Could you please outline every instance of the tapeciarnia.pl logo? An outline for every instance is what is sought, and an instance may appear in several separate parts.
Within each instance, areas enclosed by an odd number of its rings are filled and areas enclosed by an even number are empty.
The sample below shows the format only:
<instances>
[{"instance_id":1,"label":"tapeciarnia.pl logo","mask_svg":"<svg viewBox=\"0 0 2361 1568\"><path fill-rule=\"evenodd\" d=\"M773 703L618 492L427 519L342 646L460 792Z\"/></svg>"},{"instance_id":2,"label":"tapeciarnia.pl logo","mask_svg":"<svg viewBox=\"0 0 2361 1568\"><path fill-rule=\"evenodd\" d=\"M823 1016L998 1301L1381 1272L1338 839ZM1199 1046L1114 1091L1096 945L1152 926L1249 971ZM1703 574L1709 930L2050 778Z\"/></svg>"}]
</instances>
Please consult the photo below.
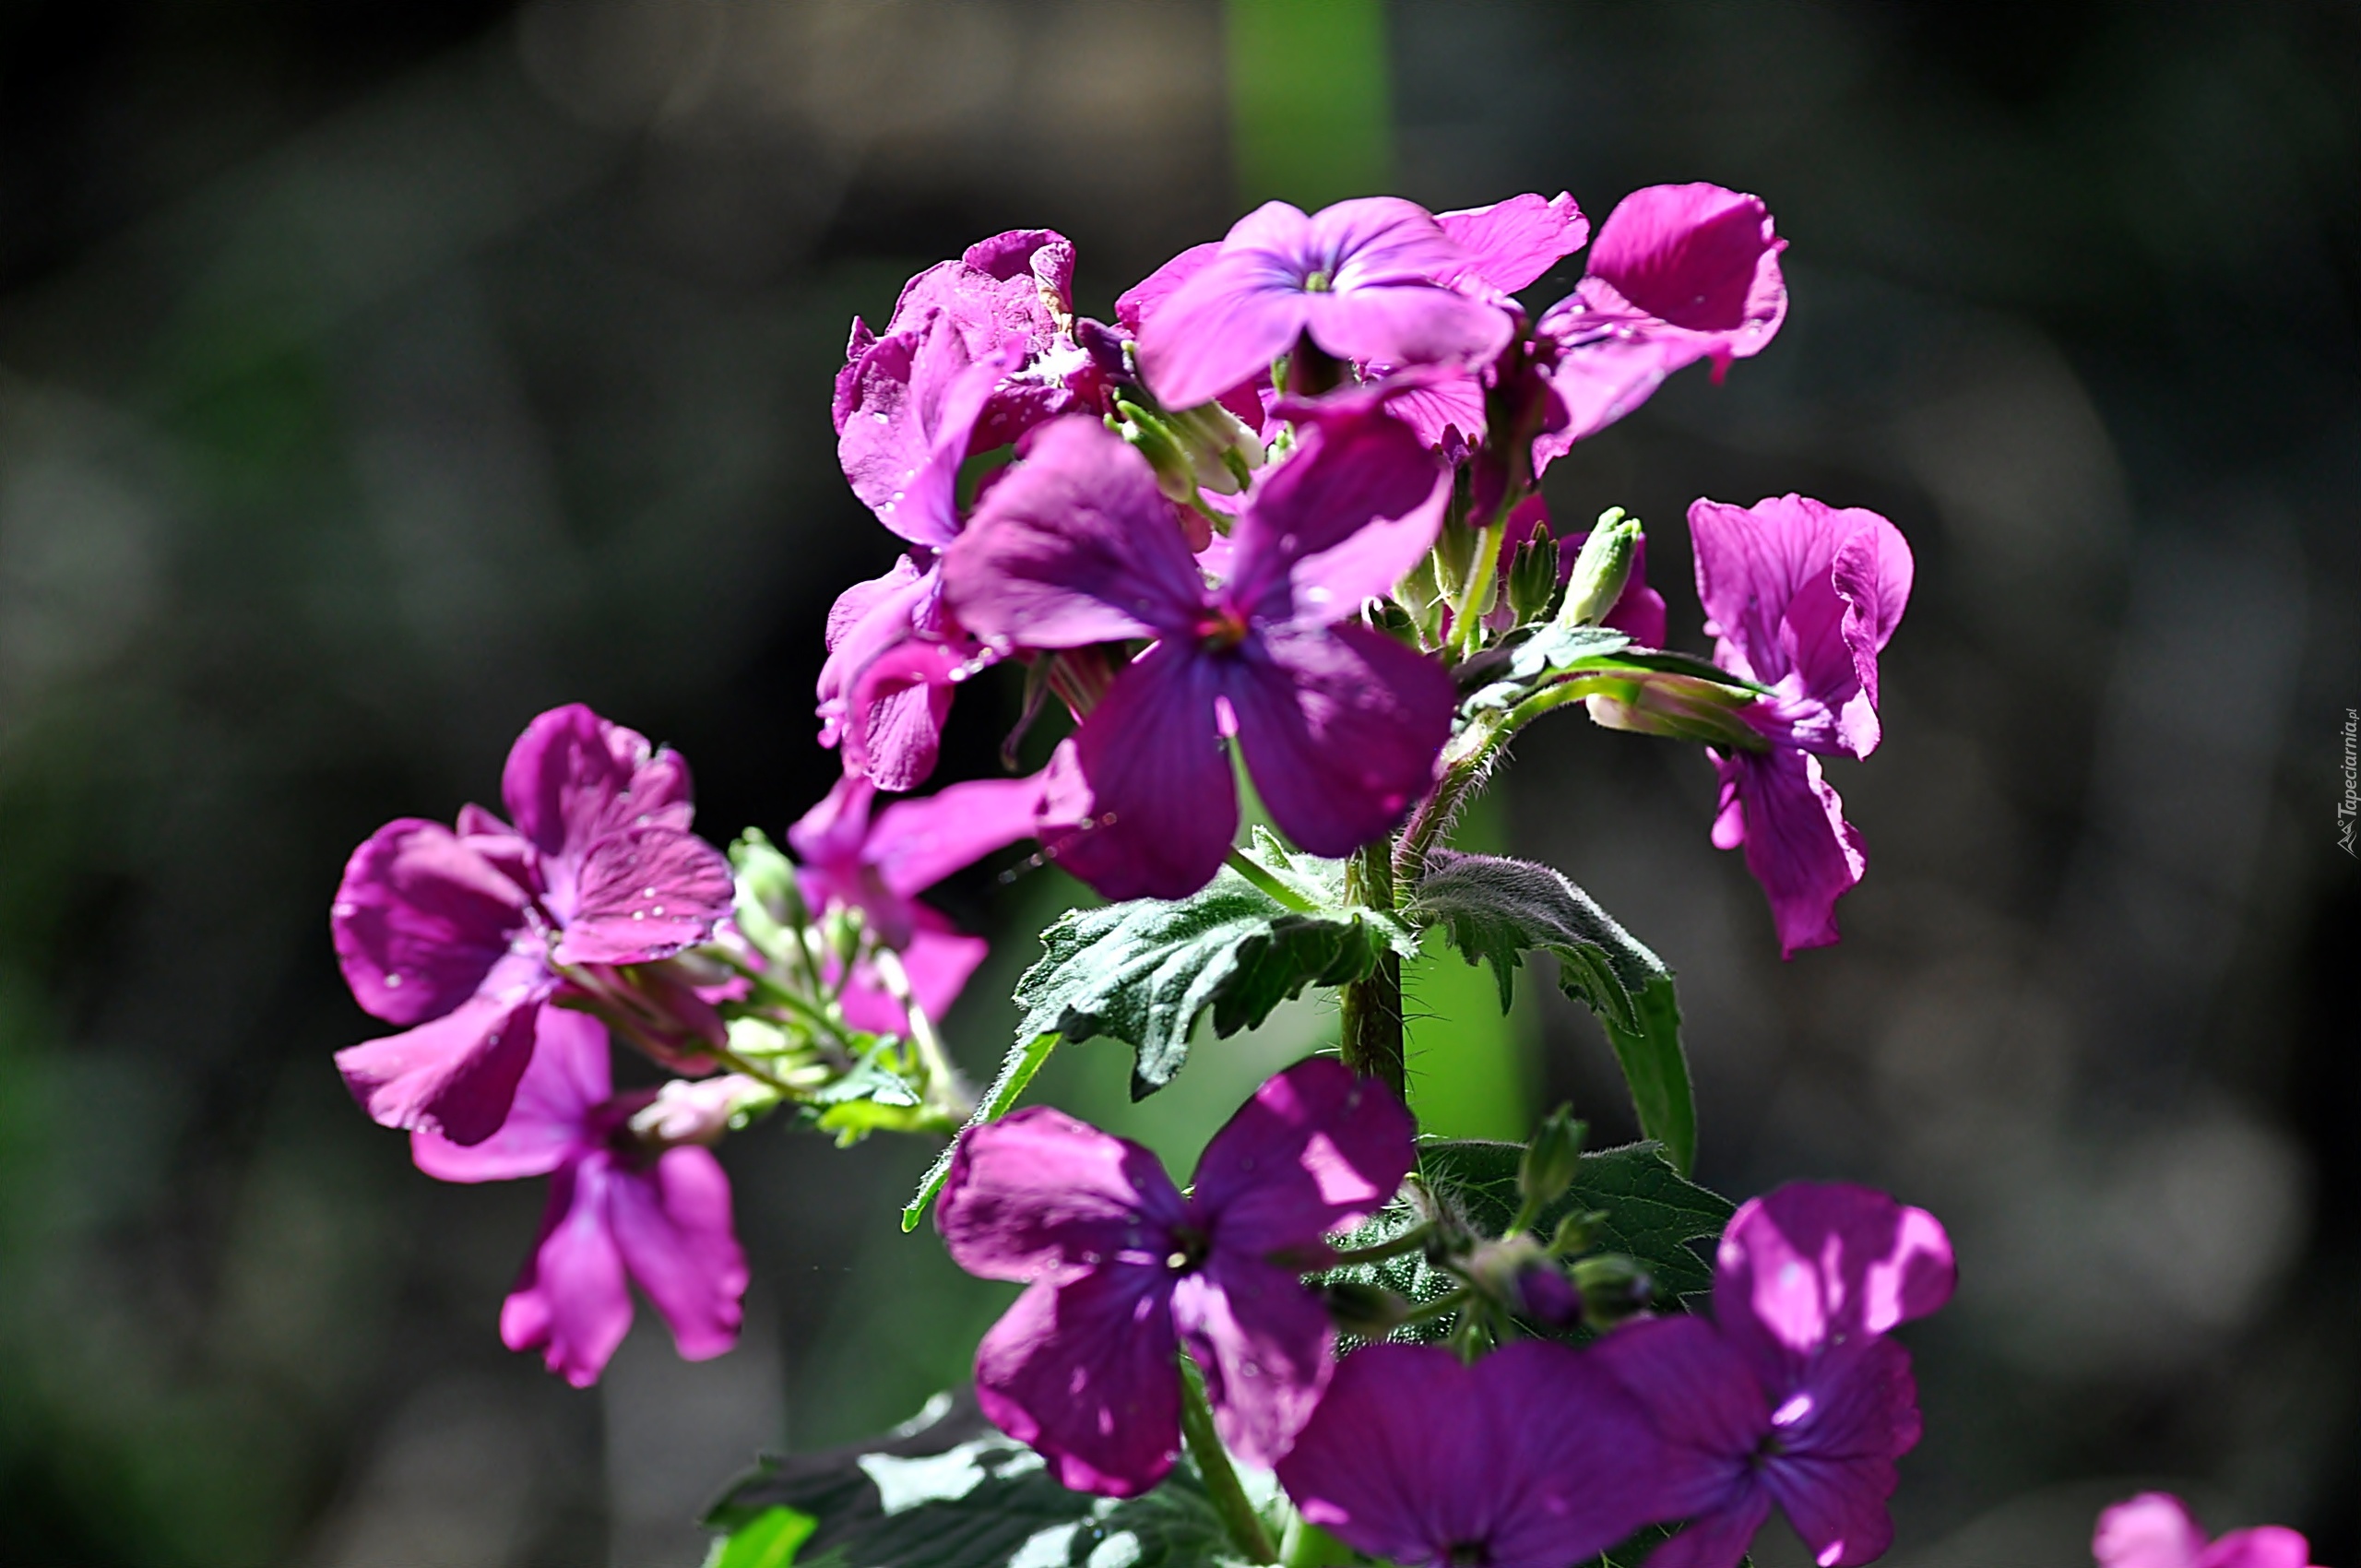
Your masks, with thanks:
<instances>
[{"instance_id":1,"label":"tapeciarnia.pl logo","mask_svg":"<svg viewBox=\"0 0 2361 1568\"><path fill-rule=\"evenodd\" d=\"M2349 856L2361 859L2355 849L2356 817L2361 817L2361 760L2356 760L2356 740L2361 731L2361 711L2348 707L2341 731L2343 742L2343 796L2337 807L2338 844Z\"/></svg>"}]
</instances>

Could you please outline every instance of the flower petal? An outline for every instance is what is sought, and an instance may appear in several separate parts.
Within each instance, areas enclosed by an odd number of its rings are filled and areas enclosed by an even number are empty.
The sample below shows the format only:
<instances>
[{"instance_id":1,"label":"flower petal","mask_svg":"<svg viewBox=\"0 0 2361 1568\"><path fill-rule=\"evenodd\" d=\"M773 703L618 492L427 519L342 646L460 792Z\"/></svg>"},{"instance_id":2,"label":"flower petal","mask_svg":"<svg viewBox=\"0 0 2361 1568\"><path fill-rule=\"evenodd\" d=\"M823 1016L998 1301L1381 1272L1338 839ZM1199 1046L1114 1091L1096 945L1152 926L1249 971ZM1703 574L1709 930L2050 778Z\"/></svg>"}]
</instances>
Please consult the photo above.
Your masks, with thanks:
<instances>
[{"instance_id":1,"label":"flower petal","mask_svg":"<svg viewBox=\"0 0 2361 1568\"><path fill-rule=\"evenodd\" d=\"M1767 1519L1773 1503L1768 1490L1751 1481L1731 1503L1698 1515L1646 1558L1645 1568L1736 1568L1744 1559L1756 1533Z\"/></svg>"},{"instance_id":2,"label":"flower petal","mask_svg":"<svg viewBox=\"0 0 2361 1568\"><path fill-rule=\"evenodd\" d=\"M1353 417L1318 422L1303 433L1303 447L1258 488L1234 529L1232 576L1220 591L1223 601L1266 623L1323 626L1358 613L1364 599L1385 594L1432 546L1449 500L1451 481L1408 426L1372 405Z\"/></svg>"},{"instance_id":3,"label":"flower petal","mask_svg":"<svg viewBox=\"0 0 2361 1568\"><path fill-rule=\"evenodd\" d=\"M1216 661L1169 639L1157 644L1122 672L1073 737L1071 782L1082 785L1082 801L1067 802L1046 790L1040 831L1047 855L1109 899L1184 897L1210 882L1228 852L1238 824L1237 792L1227 744L1219 731L1216 705L1225 677ZM1053 808L1081 806L1083 821Z\"/></svg>"},{"instance_id":4,"label":"flower petal","mask_svg":"<svg viewBox=\"0 0 2361 1568\"><path fill-rule=\"evenodd\" d=\"M1259 252L1232 250L1226 241L1224 252L1167 294L1138 328L1136 357L1143 378L1167 408L1182 409L1211 401L1240 384L1269 375L1272 363L1293 348L1310 313L1299 276Z\"/></svg>"},{"instance_id":5,"label":"flower petal","mask_svg":"<svg viewBox=\"0 0 2361 1568\"><path fill-rule=\"evenodd\" d=\"M1491 1480L1500 1458L1501 1434L1493 1433L1473 1392L1474 1372L1443 1348L1376 1343L1343 1357L1317 1409L1276 1469L1281 1482L1308 1519L1373 1558L1413 1563L1434 1563L1455 1543L1481 1543L1494 1519Z\"/></svg>"},{"instance_id":6,"label":"flower petal","mask_svg":"<svg viewBox=\"0 0 2361 1568\"><path fill-rule=\"evenodd\" d=\"M1334 1059L1312 1057L1267 1079L1208 1143L1194 1172L1192 1206L1206 1221L1217 1253L1259 1261L1273 1251L1307 1247L1375 1212L1393 1197L1415 1158L1415 1124L1398 1099L1380 1081L1360 1076Z\"/></svg>"},{"instance_id":7,"label":"flower petal","mask_svg":"<svg viewBox=\"0 0 2361 1568\"><path fill-rule=\"evenodd\" d=\"M473 995L526 925L527 892L446 827L417 819L399 819L382 827L352 852L331 909L331 931L340 967L356 1000L372 1015L395 1024L411 1025L446 1014Z\"/></svg>"},{"instance_id":8,"label":"flower petal","mask_svg":"<svg viewBox=\"0 0 2361 1568\"><path fill-rule=\"evenodd\" d=\"M1217 1431L1232 1453L1248 1464L1269 1467L1288 1451L1319 1402L1332 1370L1335 1331L1326 1309L1293 1272L1217 1249L1201 1272L1180 1278L1172 1295L1172 1315L1182 1343L1204 1373Z\"/></svg>"},{"instance_id":9,"label":"flower petal","mask_svg":"<svg viewBox=\"0 0 2361 1568\"><path fill-rule=\"evenodd\" d=\"M1916 1443L1921 1425L1908 1353L1891 1339L1863 1336L1832 1346L1814 1360L1799 1384L1786 1394L1771 1422L1780 1451L1761 1465L1762 1481L1822 1568L1850 1568L1881 1556L1892 1544L1892 1526L1885 1504L1898 1482L1894 1460Z\"/></svg>"},{"instance_id":10,"label":"flower petal","mask_svg":"<svg viewBox=\"0 0 2361 1568\"><path fill-rule=\"evenodd\" d=\"M1714 1305L1721 1329L1774 1387L1833 1341L1887 1333L1900 1324L1929 1314L1949 1301L1956 1283L1956 1264L1949 1237L1935 1216L1871 1189L1848 1184L1797 1182L1742 1205L1726 1229L1716 1254Z\"/></svg>"},{"instance_id":11,"label":"flower petal","mask_svg":"<svg viewBox=\"0 0 2361 1568\"><path fill-rule=\"evenodd\" d=\"M1825 780L1818 757L1786 746L1765 752L1708 753L1720 775L1721 797L1712 838L1717 848L1745 847L1747 865L1769 898L1785 958L1804 948L1833 944L1840 939L1833 910L1835 900L1860 881L1866 870L1866 850L1859 833L1844 818L1842 800Z\"/></svg>"},{"instance_id":12,"label":"flower petal","mask_svg":"<svg viewBox=\"0 0 2361 1568\"><path fill-rule=\"evenodd\" d=\"M1589 1351L1598 1366L1638 1400L1664 1444L1653 1488L1661 1518L1700 1517L1724 1510L1740 1509L1754 1488L1751 1460L1771 1428L1772 1408L1761 1383L1744 1357L1704 1318L1679 1315L1631 1323L1608 1335Z\"/></svg>"},{"instance_id":13,"label":"flower petal","mask_svg":"<svg viewBox=\"0 0 2361 1568\"><path fill-rule=\"evenodd\" d=\"M1448 735L1457 690L1438 663L1371 629L1349 624L1313 633L1279 633L1249 641L1221 668L1222 690L1237 715L1238 737L1252 778L1275 821L1296 844L1314 854L1339 858L1391 830L1432 785L1435 761Z\"/></svg>"},{"instance_id":14,"label":"flower petal","mask_svg":"<svg viewBox=\"0 0 2361 1568\"><path fill-rule=\"evenodd\" d=\"M630 1274L670 1325L681 1357L699 1361L724 1353L735 1345L742 1317L742 1301L749 1277L745 1257L734 1234L730 1182L711 1150L693 1145L668 1148L644 1170L616 1169L609 1193L610 1221L615 1243Z\"/></svg>"},{"instance_id":15,"label":"flower petal","mask_svg":"<svg viewBox=\"0 0 2361 1568\"><path fill-rule=\"evenodd\" d=\"M1664 1515L1655 1497L1660 1446L1641 1406L1587 1356L1563 1345L1526 1340L1499 1348L1475 1366L1473 1378L1488 1427L1503 1436L1494 1449L1498 1469L1490 1483L1500 1503L1489 1536L1490 1562L1501 1568L1545 1568L1588 1560Z\"/></svg>"},{"instance_id":16,"label":"flower petal","mask_svg":"<svg viewBox=\"0 0 2361 1568\"><path fill-rule=\"evenodd\" d=\"M604 719L582 704L572 704L537 715L513 746L503 772L503 795L518 832L541 853L548 896L562 917L571 906L573 866L592 842L609 833L641 823L685 829L689 824L690 781L686 767L674 753L657 751L640 733Z\"/></svg>"},{"instance_id":17,"label":"flower petal","mask_svg":"<svg viewBox=\"0 0 2361 1568\"><path fill-rule=\"evenodd\" d=\"M2267 1526L2227 1533L2200 1557L2195 1568L2306 1568L2310 1562L2310 1549L2305 1536L2283 1526Z\"/></svg>"},{"instance_id":18,"label":"flower petal","mask_svg":"<svg viewBox=\"0 0 2361 1568\"><path fill-rule=\"evenodd\" d=\"M576 1387L592 1386L627 1331L634 1313L623 1262L609 1225L609 1188L614 1178L609 1157L602 1150L560 1169L553 1179L540 1238L517 1284L504 1303L501 1317L502 1340L513 1350L541 1350L546 1366Z\"/></svg>"},{"instance_id":19,"label":"flower petal","mask_svg":"<svg viewBox=\"0 0 2361 1568\"><path fill-rule=\"evenodd\" d=\"M2104 1510L2097 1520L2092 1548L2098 1568L2195 1568L2208 1547L2205 1534L2178 1498L2165 1493L2150 1491Z\"/></svg>"},{"instance_id":20,"label":"flower petal","mask_svg":"<svg viewBox=\"0 0 2361 1568\"><path fill-rule=\"evenodd\" d=\"M980 638L1032 648L1069 647L1192 628L1204 602L1201 577L1146 460L1096 420L1077 416L1040 428L1027 460L991 491L962 537L945 552L942 564L945 596L963 625Z\"/></svg>"},{"instance_id":21,"label":"flower petal","mask_svg":"<svg viewBox=\"0 0 2361 1568\"><path fill-rule=\"evenodd\" d=\"M433 1133L461 1146L481 1143L496 1133L508 1114L519 1081L532 1055L538 1017L544 998L556 984L532 966L529 978L517 984L501 971L526 967L506 962L495 968L496 990L492 984L452 1012L397 1035L369 1041L337 1053L337 1064L353 1096L380 1125Z\"/></svg>"},{"instance_id":22,"label":"flower petal","mask_svg":"<svg viewBox=\"0 0 2361 1568\"><path fill-rule=\"evenodd\" d=\"M989 944L982 938L959 934L946 919L924 904L912 903L913 931L899 955L915 999L930 1018L941 1020L954 1004L970 976L988 955ZM885 991L869 962L858 962L840 999L847 1024L857 1029L907 1037L910 1029L903 1007Z\"/></svg>"},{"instance_id":23,"label":"flower petal","mask_svg":"<svg viewBox=\"0 0 2361 1568\"><path fill-rule=\"evenodd\" d=\"M1455 291L1419 282L1352 288L1305 296L1304 330L1320 348L1340 359L1397 366L1442 362L1486 363L1506 348L1513 333L1513 322L1502 309Z\"/></svg>"},{"instance_id":24,"label":"flower petal","mask_svg":"<svg viewBox=\"0 0 2361 1568\"><path fill-rule=\"evenodd\" d=\"M629 828L600 839L590 847L578 870L577 904L554 951L555 961L565 964L635 964L664 958L711 938L715 924L730 911L734 888L728 861L719 851L689 832L653 826Z\"/></svg>"},{"instance_id":25,"label":"flower petal","mask_svg":"<svg viewBox=\"0 0 2361 1568\"><path fill-rule=\"evenodd\" d=\"M851 405L837 436L840 465L852 490L888 529L914 543L940 548L957 536L956 477L969 451L976 426L1000 382L1024 362L1023 339L972 343L953 314L939 310L890 333L867 350L852 371Z\"/></svg>"},{"instance_id":26,"label":"flower petal","mask_svg":"<svg viewBox=\"0 0 2361 1568\"><path fill-rule=\"evenodd\" d=\"M1147 1491L1165 1477L1177 1456L1180 1397L1169 1274L1159 1266L1101 1267L1064 1280L1044 1277L1031 1285L979 1342L975 1365L978 1400L985 1415L1003 1431L1042 1453L1068 1490L1123 1498Z\"/></svg>"},{"instance_id":27,"label":"flower petal","mask_svg":"<svg viewBox=\"0 0 2361 1568\"><path fill-rule=\"evenodd\" d=\"M1588 241L1590 225L1569 193L1562 193L1550 199L1528 192L1486 207L1436 214L1436 221L1445 234L1469 254L1469 262L1455 275L1434 279L1463 288L1477 281L1510 294L1537 280L1562 258L1581 249Z\"/></svg>"},{"instance_id":28,"label":"flower petal","mask_svg":"<svg viewBox=\"0 0 2361 1568\"><path fill-rule=\"evenodd\" d=\"M958 682L980 663L975 646L905 641L879 655L858 671L844 702L848 718L842 739L846 765L883 789L898 791L917 788L931 776L939 758L942 734Z\"/></svg>"},{"instance_id":29,"label":"flower petal","mask_svg":"<svg viewBox=\"0 0 2361 1568\"><path fill-rule=\"evenodd\" d=\"M908 897L990 853L1032 835L1042 788L1038 777L1014 779L978 779L952 785L924 799L897 802L878 815L863 851L891 892Z\"/></svg>"},{"instance_id":30,"label":"flower petal","mask_svg":"<svg viewBox=\"0 0 2361 1568\"><path fill-rule=\"evenodd\" d=\"M507 1180L548 1174L591 1141L590 1111L612 1095L607 1028L592 1016L565 1008L543 1008L536 1020L530 1062L518 1082L507 1119L492 1136L472 1146L462 1146L428 1132L412 1133L412 1158L419 1170L442 1181L466 1182Z\"/></svg>"},{"instance_id":31,"label":"flower petal","mask_svg":"<svg viewBox=\"0 0 2361 1568\"><path fill-rule=\"evenodd\" d=\"M1145 279L1118 297L1115 303L1117 321L1135 335L1146 321L1176 290L1209 265L1222 253L1222 242L1208 242L1187 248L1157 268Z\"/></svg>"},{"instance_id":32,"label":"flower petal","mask_svg":"<svg viewBox=\"0 0 2361 1568\"><path fill-rule=\"evenodd\" d=\"M936 1209L937 1228L953 1260L967 1272L987 1278L1023 1280L1121 1266L1162 1266L1172 1247L1171 1231L1186 1218L1182 1199L1156 1157L1140 1146L1110 1135L1049 1107L1029 1107L962 1134Z\"/></svg>"}]
</instances>

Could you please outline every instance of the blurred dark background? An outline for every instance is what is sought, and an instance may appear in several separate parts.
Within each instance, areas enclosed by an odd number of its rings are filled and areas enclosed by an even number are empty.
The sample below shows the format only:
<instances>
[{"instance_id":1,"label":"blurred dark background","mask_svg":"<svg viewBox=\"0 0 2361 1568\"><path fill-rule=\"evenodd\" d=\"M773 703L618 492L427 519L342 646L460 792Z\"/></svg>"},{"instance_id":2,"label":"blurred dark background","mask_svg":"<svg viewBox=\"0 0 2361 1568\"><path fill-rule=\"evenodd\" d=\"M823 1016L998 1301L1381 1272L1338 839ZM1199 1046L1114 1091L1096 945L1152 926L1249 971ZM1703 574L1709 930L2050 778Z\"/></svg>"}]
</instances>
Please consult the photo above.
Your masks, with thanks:
<instances>
[{"instance_id":1,"label":"blurred dark background","mask_svg":"<svg viewBox=\"0 0 2361 1568\"><path fill-rule=\"evenodd\" d=\"M1288 178L1382 182L1437 208L1569 187L1597 220L1632 185L1703 178L1762 194L1778 218L1794 307L1780 340L1715 389L1694 370L1550 474L1561 518L1624 504L1651 523L1651 570L1693 647L1685 504L1797 491L1890 514L1917 550L1917 594L1886 662L1884 751L1836 775L1873 857L1838 947L1781 965L1757 889L1706 841L1711 776L1695 752L1557 721L1528 738L1485 832L1564 867L1681 968L1711 1182L1740 1194L1799 1174L1873 1180L1943 1214L1962 1245L1961 1299L1916 1336L1929 1435L1904 1467L1897 1564L2080 1564L2095 1507L2146 1483L2185 1490L2220 1527L2273 1518L2311 1531L2319 1562L2361 1562L2361 1055L2355 1034L2361 876L2335 842L2344 715L2361 701L2361 8L2349 4L1446 4L1341 8L1335 48L1237 56L1244 21L1203 0L758 3L13 0L0 10L0 1558L89 1565L694 1563L697 1505L756 1445L830 1442L900 1418L958 1369L997 1303L892 1218L927 1150L760 1130L726 1146L755 1275L742 1348L688 1368L644 1319L598 1392L575 1393L497 1343L497 1304L533 1236L540 1183L466 1190L428 1182L346 1099L328 1056L371 1030L336 976L324 914L346 852L385 818L492 799L507 742L535 710L577 697L686 753L710 837L791 822L830 780L809 713L825 606L894 552L836 474L825 401L849 316L884 317L904 276L1000 228L1054 225L1078 243L1085 313ZM1433 1121L1487 1133L1569 1095L1608 1135L1630 1123L1591 1025L1553 995L1416 1041ZM1048 1091L1186 1159L1253 1078L1330 1026L1304 1005L1129 1111L1119 1047L1070 1051ZM979 870L945 892L956 916L1004 939L951 1028L971 1064L997 1059L1026 932L1071 887ZM1361 72L1354 134L1288 174L1285 107L1327 69ZM964 697L945 778L986 770L1014 693ZM1442 963L1411 980L1436 1012L1489 989Z\"/></svg>"}]
</instances>

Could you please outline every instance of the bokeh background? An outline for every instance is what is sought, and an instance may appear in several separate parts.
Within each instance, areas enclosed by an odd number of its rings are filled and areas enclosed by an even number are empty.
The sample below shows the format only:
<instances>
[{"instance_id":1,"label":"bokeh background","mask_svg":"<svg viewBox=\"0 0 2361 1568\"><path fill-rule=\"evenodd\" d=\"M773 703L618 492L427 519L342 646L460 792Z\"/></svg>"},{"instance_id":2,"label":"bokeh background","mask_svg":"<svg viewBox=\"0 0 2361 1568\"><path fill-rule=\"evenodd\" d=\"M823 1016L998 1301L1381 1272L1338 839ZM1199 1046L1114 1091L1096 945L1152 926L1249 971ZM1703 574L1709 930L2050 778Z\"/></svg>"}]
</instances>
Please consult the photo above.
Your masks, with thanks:
<instances>
[{"instance_id":1,"label":"bokeh background","mask_svg":"<svg viewBox=\"0 0 2361 1568\"><path fill-rule=\"evenodd\" d=\"M1895 1503L1907 1568L2081 1564L2094 1508L2144 1483L2183 1489L2221 1526L2275 1518L2310 1530L2322 1562L2361 1562L2360 870L2335 844L2343 720L2361 701L2361 11L2348 4L1490 4L1382 0L14 0L0 10L0 1558L79 1565L694 1563L698 1504L757 1447L837 1441L897 1419L952 1377L999 1302L892 1218L927 1150L760 1130L726 1146L755 1275L743 1348L691 1368L644 1321L597 1392L575 1393L497 1343L497 1304L534 1231L540 1185L442 1187L350 1105L328 1056L371 1030L337 980L324 912L347 850L384 819L492 798L508 740L541 707L579 698L685 751L711 836L789 823L829 782L809 713L826 604L894 552L836 474L825 397L851 315L884 315L904 276L1000 228L1054 225L1078 243L1084 312L1271 193L1311 201L1386 186L1440 208L1570 188L1596 219L1635 184L1704 178L1762 194L1778 218L1794 308L1779 341L1716 388L1693 370L1548 476L1561 517L1624 504L1651 524L1651 570L1694 647L1684 506L1797 490L1890 514L1918 552L1918 590L1885 667L1886 746L1835 775L1873 857L1838 947L1783 964L1743 866L1706 844L1711 776L1695 752L1559 720L1530 734L1480 835L1562 865L1681 969L1711 1182L1739 1194L1801 1174L1872 1180L1943 1214L1962 1245L1960 1300L1916 1334L1928 1427ZM1416 1027L1420 1109L1446 1130L1497 1133L1568 1097L1608 1136L1631 1125L1591 1024L1552 992L1500 1022ZM1333 1026L1310 1004L1202 1056L1168 1096L1127 1108L1121 1047L1070 1050L1045 1089L1186 1161L1250 1082ZM1032 927L1072 885L986 866L944 898L1000 945L950 1028L971 1064L996 1060ZM953 769L987 771L1014 693L971 691L954 727ZM1440 1016L1489 989L1453 960L1415 969L1413 1002Z\"/></svg>"}]
</instances>

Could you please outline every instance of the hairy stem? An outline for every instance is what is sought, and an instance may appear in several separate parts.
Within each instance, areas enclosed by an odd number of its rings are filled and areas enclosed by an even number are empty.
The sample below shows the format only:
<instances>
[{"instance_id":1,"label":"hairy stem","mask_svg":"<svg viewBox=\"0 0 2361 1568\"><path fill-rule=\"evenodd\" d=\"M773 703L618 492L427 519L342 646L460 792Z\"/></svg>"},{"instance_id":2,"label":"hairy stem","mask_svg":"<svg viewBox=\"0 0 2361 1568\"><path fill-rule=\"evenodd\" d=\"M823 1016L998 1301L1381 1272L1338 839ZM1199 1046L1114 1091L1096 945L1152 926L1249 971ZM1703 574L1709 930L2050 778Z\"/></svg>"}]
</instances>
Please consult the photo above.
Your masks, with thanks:
<instances>
[{"instance_id":1,"label":"hairy stem","mask_svg":"<svg viewBox=\"0 0 2361 1568\"><path fill-rule=\"evenodd\" d=\"M1388 949L1367 978L1346 984L1340 993L1342 1058L1347 1065L1365 1075L1377 1077L1406 1101L1402 985L1399 956ZM1346 893L1348 903L1390 911L1395 907L1392 846L1382 842L1358 849L1347 864Z\"/></svg>"},{"instance_id":2,"label":"hairy stem","mask_svg":"<svg viewBox=\"0 0 2361 1568\"><path fill-rule=\"evenodd\" d=\"M1183 1397L1181 1413L1184 1441L1204 1482L1208 1496L1240 1553L1253 1564L1273 1564L1279 1561L1263 1521L1247 1496L1217 1433L1198 1369L1184 1355L1180 1361Z\"/></svg>"}]
</instances>

